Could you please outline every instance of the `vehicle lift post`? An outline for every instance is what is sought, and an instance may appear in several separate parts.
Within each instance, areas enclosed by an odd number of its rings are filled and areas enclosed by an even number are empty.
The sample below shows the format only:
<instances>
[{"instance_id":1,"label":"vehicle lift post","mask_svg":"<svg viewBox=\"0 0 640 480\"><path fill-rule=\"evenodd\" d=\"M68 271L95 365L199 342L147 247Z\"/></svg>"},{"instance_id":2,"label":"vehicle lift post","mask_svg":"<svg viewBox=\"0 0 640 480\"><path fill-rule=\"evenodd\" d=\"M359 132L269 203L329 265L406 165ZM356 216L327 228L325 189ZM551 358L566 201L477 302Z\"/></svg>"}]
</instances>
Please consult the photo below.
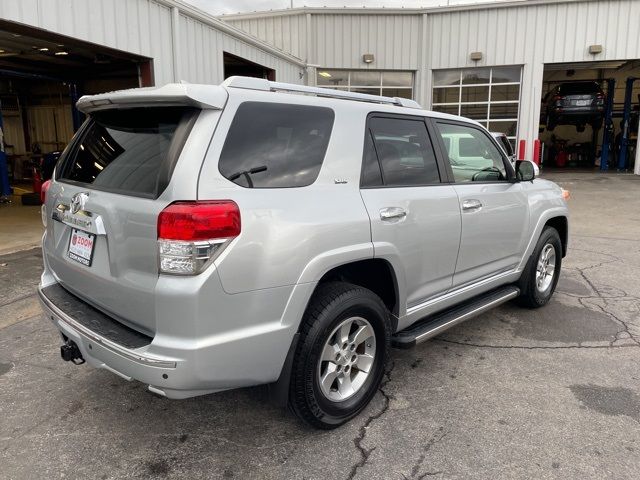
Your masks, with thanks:
<instances>
[{"instance_id":1,"label":"vehicle lift post","mask_svg":"<svg viewBox=\"0 0 640 480\"><path fill-rule=\"evenodd\" d=\"M609 150L611 145L614 130L613 117L613 108L615 92L615 86L616 80L612 78L607 80L607 95L604 118L603 139L602 147L601 151L600 170L604 171L608 170L608 159L610 152Z\"/></svg>"},{"instance_id":2,"label":"vehicle lift post","mask_svg":"<svg viewBox=\"0 0 640 480\"><path fill-rule=\"evenodd\" d=\"M632 77L628 77L626 81L623 115L622 130L622 136L620 150L619 161L617 167L619 171L624 171L627 167L627 158L628 154L627 149L629 142L631 105L633 85L638 78Z\"/></svg>"}]
</instances>

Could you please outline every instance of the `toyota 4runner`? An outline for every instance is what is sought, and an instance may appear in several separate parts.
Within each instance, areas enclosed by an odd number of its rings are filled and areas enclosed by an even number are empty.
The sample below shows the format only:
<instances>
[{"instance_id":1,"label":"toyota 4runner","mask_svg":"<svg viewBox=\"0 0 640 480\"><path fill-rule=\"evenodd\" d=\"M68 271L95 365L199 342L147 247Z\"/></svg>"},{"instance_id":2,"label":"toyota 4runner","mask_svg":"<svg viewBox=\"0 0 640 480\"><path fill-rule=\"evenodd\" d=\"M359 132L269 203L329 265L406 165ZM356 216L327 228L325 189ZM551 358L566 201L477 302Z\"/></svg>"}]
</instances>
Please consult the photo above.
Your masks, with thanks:
<instances>
[{"instance_id":1,"label":"toyota 4runner","mask_svg":"<svg viewBox=\"0 0 640 480\"><path fill-rule=\"evenodd\" d=\"M51 182L44 187L44 269L38 291L45 313L61 334L63 359L108 370L126 380L144 382L153 393L176 399L258 384L271 384L274 398L314 427L333 428L356 416L374 396L383 376L390 346L406 348L426 340L459 323L513 298L531 308L544 306L553 294L567 246L568 212L561 188L548 181L536 179L532 163L518 160L514 168L490 134L476 122L454 116L426 111L412 101L272 82L234 76L219 86L177 84L82 97L76 105L88 118L61 157Z\"/></svg>"}]
</instances>

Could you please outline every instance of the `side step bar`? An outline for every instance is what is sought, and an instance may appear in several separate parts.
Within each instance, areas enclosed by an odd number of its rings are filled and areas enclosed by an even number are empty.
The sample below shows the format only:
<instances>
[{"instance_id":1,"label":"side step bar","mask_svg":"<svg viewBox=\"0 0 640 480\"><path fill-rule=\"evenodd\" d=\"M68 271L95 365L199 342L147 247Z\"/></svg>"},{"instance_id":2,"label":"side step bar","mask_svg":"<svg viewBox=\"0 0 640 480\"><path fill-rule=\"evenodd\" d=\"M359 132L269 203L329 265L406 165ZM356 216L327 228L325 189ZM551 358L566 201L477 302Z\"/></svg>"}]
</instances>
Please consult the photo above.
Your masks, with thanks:
<instances>
[{"instance_id":1,"label":"side step bar","mask_svg":"<svg viewBox=\"0 0 640 480\"><path fill-rule=\"evenodd\" d=\"M408 349L433 337L460 323L485 312L520 295L520 290L514 286L501 287L452 308L426 318L395 334L392 338L392 346L397 348Z\"/></svg>"}]
</instances>

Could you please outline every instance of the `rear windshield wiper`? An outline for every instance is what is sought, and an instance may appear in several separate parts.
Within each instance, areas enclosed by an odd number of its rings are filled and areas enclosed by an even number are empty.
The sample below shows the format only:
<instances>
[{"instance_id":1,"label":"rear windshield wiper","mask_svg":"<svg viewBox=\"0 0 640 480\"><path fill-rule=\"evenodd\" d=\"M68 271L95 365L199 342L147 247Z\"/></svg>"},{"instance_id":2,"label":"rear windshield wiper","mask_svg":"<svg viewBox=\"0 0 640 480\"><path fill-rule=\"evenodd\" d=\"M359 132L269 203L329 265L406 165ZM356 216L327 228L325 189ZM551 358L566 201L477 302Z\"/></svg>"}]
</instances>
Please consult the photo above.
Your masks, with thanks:
<instances>
[{"instance_id":1,"label":"rear windshield wiper","mask_svg":"<svg viewBox=\"0 0 640 480\"><path fill-rule=\"evenodd\" d=\"M241 176L245 176L248 183L249 188L253 188L253 182L250 176L254 174L263 172L267 170L266 164L261 166L255 167L250 169L237 172L228 177L227 176L228 180L233 181L237 180Z\"/></svg>"}]
</instances>

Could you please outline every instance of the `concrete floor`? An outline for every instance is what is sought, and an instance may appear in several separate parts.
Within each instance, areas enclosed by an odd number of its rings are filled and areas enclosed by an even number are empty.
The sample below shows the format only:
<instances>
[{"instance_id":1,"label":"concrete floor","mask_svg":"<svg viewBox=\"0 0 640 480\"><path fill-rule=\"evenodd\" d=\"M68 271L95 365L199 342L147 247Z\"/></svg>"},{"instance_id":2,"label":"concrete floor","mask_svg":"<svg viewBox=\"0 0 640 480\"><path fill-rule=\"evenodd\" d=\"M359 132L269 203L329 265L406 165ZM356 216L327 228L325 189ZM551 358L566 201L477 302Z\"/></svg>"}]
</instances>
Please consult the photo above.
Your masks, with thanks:
<instances>
[{"instance_id":1,"label":"concrete floor","mask_svg":"<svg viewBox=\"0 0 640 480\"><path fill-rule=\"evenodd\" d=\"M64 363L59 359L58 338L51 325L39 318L33 293L41 263L35 249L0 258L0 448L0 478L72 478L413 479L429 478L490 479L569 479L637 478L640 467L640 199L640 178L626 175L565 173L553 177L571 191L572 231L570 249L555 296L548 306L535 312L507 304L410 351L392 351L388 374L377 397L360 417L334 432L308 430L289 414L269 405L264 386L174 402L148 393L142 384L125 382L110 373Z\"/></svg>"},{"instance_id":2,"label":"concrete floor","mask_svg":"<svg viewBox=\"0 0 640 480\"><path fill-rule=\"evenodd\" d=\"M25 206L21 204L21 199L19 195L11 195L11 204L0 204L0 255L6 254L35 247L40 245L43 232L43 228L39 206Z\"/></svg>"}]
</instances>

